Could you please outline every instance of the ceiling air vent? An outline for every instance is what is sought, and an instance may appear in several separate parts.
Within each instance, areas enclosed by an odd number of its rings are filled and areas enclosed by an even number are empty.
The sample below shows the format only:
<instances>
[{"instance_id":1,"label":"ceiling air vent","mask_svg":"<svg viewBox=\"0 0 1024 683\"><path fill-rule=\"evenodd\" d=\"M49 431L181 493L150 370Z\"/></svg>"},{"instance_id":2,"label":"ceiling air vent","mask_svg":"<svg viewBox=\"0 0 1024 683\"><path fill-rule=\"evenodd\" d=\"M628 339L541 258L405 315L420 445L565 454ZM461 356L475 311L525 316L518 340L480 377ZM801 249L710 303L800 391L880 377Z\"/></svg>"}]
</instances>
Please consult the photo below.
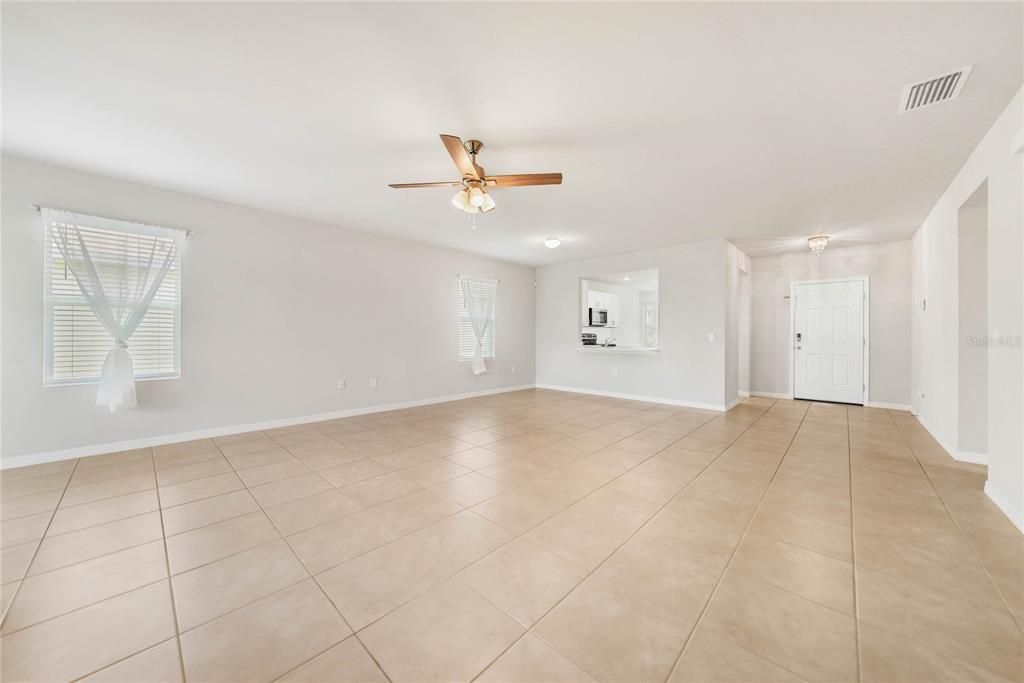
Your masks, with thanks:
<instances>
[{"instance_id":1,"label":"ceiling air vent","mask_svg":"<svg viewBox=\"0 0 1024 683\"><path fill-rule=\"evenodd\" d=\"M959 69L915 83L905 86L901 97L900 114L926 107L958 97L973 67L969 65Z\"/></svg>"}]
</instances>

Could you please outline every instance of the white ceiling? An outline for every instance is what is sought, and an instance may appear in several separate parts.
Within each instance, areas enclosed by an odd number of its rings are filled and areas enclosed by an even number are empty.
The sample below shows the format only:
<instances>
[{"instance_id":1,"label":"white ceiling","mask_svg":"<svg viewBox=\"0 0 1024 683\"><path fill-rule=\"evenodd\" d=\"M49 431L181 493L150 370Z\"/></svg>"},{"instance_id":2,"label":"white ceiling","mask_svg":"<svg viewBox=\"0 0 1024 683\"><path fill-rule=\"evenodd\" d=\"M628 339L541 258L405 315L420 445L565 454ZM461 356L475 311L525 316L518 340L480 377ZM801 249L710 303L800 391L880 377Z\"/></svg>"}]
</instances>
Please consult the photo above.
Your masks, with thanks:
<instances>
[{"instance_id":1,"label":"white ceiling","mask_svg":"<svg viewBox=\"0 0 1024 683\"><path fill-rule=\"evenodd\" d=\"M270 210L531 264L546 264L714 237L754 240L797 238L866 226L901 236L919 223L1022 81L1021 3L600 4L3 3L3 148L15 154ZM562 171L563 186L494 190L498 210L481 218L475 232L449 203L449 190L391 190L386 183L454 179L457 175L437 136L441 131L486 142L480 161L490 173ZM912 113L896 114L902 86L966 64L976 65L959 100ZM562 237L562 247L551 251L541 245L547 235Z\"/></svg>"},{"instance_id":2,"label":"white ceiling","mask_svg":"<svg viewBox=\"0 0 1024 683\"><path fill-rule=\"evenodd\" d=\"M641 270L592 276L583 278L594 282L612 284L622 288L640 291L657 291L659 282L659 269L654 269Z\"/></svg>"},{"instance_id":3,"label":"white ceiling","mask_svg":"<svg viewBox=\"0 0 1024 683\"><path fill-rule=\"evenodd\" d=\"M832 249L837 248L859 246L912 238L920 222L909 222L902 225L897 223L857 226L836 230L824 226L818 232L762 237L732 238L733 243L742 251L752 257L766 256L804 251L809 251L808 238L813 234L823 234L829 237L828 248Z\"/></svg>"}]
</instances>

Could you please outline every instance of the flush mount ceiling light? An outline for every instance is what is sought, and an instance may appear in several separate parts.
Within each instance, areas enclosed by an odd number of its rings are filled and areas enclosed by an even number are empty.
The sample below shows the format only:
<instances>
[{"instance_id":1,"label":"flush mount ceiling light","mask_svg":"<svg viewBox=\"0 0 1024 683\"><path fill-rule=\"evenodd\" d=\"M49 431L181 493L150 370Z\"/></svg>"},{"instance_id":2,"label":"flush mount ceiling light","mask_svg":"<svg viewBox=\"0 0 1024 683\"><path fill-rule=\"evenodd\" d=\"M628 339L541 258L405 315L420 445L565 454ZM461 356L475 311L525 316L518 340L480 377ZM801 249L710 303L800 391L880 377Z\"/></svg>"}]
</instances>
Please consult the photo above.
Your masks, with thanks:
<instances>
[{"instance_id":1,"label":"flush mount ceiling light","mask_svg":"<svg viewBox=\"0 0 1024 683\"><path fill-rule=\"evenodd\" d=\"M429 187L461 187L452 200L453 206L469 214L492 211L495 207L495 202L487 192L487 188L496 187L515 187L539 185L557 185L562 183L562 173L544 173L486 176L483 168L477 164L476 156L484 144L478 140L469 140L464 143L459 137L441 134L441 139L462 177L461 181L396 184L389 186L397 189Z\"/></svg>"},{"instance_id":2,"label":"flush mount ceiling light","mask_svg":"<svg viewBox=\"0 0 1024 683\"><path fill-rule=\"evenodd\" d=\"M544 246L551 249L557 248L561 244L561 240L556 237L549 237L544 240Z\"/></svg>"},{"instance_id":3,"label":"flush mount ceiling light","mask_svg":"<svg viewBox=\"0 0 1024 683\"><path fill-rule=\"evenodd\" d=\"M817 235L808 239L808 247L814 254L820 256L828 245L829 237L826 235Z\"/></svg>"}]
</instances>

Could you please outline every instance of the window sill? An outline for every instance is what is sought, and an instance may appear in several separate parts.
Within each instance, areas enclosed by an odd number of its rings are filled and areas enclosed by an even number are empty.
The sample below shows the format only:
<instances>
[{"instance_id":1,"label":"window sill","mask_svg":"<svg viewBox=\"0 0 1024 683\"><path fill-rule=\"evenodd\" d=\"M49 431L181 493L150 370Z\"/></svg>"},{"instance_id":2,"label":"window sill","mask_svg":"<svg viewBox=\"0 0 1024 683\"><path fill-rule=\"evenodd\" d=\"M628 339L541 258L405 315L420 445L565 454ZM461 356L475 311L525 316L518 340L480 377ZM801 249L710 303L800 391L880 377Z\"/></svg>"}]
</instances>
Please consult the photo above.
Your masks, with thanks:
<instances>
[{"instance_id":1,"label":"window sill","mask_svg":"<svg viewBox=\"0 0 1024 683\"><path fill-rule=\"evenodd\" d=\"M51 388L67 386L92 385L98 385L100 380L96 378L82 379L64 380L48 381L44 380L43 385L46 388ZM180 374L170 376L146 377L135 378L136 382L162 381L165 380L176 380L181 378Z\"/></svg>"},{"instance_id":2,"label":"window sill","mask_svg":"<svg viewBox=\"0 0 1024 683\"><path fill-rule=\"evenodd\" d=\"M637 355L655 355L659 352L659 348L625 347L616 346L612 347L592 346L577 346L576 351L582 353L614 354Z\"/></svg>"}]
</instances>

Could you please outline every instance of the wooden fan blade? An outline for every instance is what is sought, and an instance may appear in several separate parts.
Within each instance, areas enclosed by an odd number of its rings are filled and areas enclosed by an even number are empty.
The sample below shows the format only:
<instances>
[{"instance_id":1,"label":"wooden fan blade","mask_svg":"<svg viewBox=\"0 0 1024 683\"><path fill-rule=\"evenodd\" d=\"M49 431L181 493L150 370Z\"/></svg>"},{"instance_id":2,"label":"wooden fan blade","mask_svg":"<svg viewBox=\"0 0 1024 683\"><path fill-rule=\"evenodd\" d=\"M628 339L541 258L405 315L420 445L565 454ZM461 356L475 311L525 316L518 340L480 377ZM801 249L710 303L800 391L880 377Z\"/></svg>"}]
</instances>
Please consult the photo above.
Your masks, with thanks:
<instances>
[{"instance_id":1,"label":"wooden fan blade","mask_svg":"<svg viewBox=\"0 0 1024 683\"><path fill-rule=\"evenodd\" d=\"M479 180L480 176L469 154L460 138L451 135L441 134L440 137L447 150L460 173L465 178L470 178L474 180Z\"/></svg>"},{"instance_id":2,"label":"wooden fan blade","mask_svg":"<svg viewBox=\"0 0 1024 683\"><path fill-rule=\"evenodd\" d=\"M430 182L428 183L415 183L393 184L389 184L389 187L397 189L416 188L427 188L450 187L462 187L462 182Z\"/></svg>"},{"instance_id":3,"label":"wooden fan blade","mask_svg":"<svg viewBox=\"0 0 1024 683\"><path fill-rule=\"evenodd\" d=\"M537 173L535 174L521 174L490 176L486 177L484 181L487 186L504 187L510 187L540 185L557 185L562 183L562 173Z\"/></svg>"}]
</instances>

